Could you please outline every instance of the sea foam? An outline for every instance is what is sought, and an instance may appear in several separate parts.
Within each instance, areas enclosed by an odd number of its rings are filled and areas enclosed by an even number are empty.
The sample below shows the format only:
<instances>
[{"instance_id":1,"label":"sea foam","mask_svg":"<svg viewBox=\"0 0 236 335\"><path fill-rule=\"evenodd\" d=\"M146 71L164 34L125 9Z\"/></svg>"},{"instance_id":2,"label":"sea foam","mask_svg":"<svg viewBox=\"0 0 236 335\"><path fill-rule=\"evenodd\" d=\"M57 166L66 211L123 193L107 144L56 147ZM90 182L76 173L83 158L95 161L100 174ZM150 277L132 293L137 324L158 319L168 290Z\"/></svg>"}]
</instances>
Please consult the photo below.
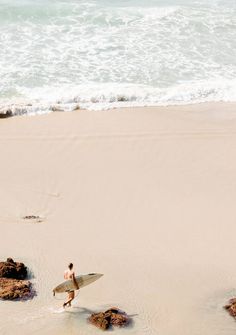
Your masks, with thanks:
<instances>
[{"instance_id":1,"label":"sea foam","mask_svg":"<svg viewBox=\"0 0 236 335\"><path fill-rule=\"evenodd\" d=\"M173 0L165 3L159 0L153 0L147 5L140 1L103 1L87 1L61 0L53 1L46 0L38 2L31 0L20 1L19 0L1 1L0 14L0 111L9 110L14 114L27 114L44 113L55 110L71 110L79 107L96 110L126 106L142 106L196 103L207 101L236 101L236 35L236 4L229 0L221 1L200 0L195 2Z\"/></svg>"}]
</instances>

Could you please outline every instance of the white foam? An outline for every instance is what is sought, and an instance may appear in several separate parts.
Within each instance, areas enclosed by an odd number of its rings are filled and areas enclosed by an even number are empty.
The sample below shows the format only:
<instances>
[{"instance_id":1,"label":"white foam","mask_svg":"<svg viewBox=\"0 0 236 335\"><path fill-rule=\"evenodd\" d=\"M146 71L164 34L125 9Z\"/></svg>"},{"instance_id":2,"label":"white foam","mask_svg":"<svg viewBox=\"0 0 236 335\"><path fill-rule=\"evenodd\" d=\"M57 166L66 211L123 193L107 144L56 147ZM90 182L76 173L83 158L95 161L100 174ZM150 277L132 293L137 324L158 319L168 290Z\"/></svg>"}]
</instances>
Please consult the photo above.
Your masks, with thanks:
<instances>
[{"instance_id":1,"label":"white foam","mask_svg":"<svg viewBox=\"0 0 236 335\"><path fill-rule=\"evenodd\" d=\"M32 0L22 2L12 0L2 4L0 12L0 110L10 110L14 114L31 114L46 113L57 109L69 111L78 107L97 110L123 106L141 106L195 103L206 101L236 101L236 58L233 51L236 47L236 40L234 34L236 27L236 6L229 0L224 1L224 5L213 1L200 0L191 4L187 1L173 1L164 5L154 0L147 4L130 0L125 2L100 0L77 2L73 0L52 2L48 0L36 3Z\"/></svg>"},{"instance_id":2,"label":"white foam","mask_svg":"<svg viewBox=\"0 0 236 335\"><path fill-rule=\"evenodd\" d=\"M236 101L236 80L225 81L218 79L219 80L192 82L181 84L163 89L150 87L146 85L116 84L112 83L102 84L95 84L89 83L85 85L76 86L66 85L62 86L46 87L38 89L24 89L21 91L28 99L24 99L4 100L0 105L0 113L8 111L14 115L21 115L26 114L30 115L41 114L56 111L70 111L78 109L99 110L121 107L154 106L162 106L184 104L189 104L214 101L218 102L223 101L225 102Z\"/></svg>"}]
</instances>

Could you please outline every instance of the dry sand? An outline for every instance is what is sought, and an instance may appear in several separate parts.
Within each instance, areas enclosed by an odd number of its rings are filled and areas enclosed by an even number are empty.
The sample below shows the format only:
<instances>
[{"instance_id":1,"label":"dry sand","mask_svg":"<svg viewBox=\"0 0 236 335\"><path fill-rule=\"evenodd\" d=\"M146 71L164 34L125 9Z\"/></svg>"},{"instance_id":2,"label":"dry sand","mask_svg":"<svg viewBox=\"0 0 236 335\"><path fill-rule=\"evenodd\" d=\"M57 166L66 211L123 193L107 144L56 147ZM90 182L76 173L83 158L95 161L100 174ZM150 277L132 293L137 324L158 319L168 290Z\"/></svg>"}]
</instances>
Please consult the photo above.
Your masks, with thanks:
<instances>
[{"instance_id":1,"label":"dry sand","mask_svg":"<svg viewBox=\"0 0 236 335\"><path fill-rule=\"evenodd\" d=\"M0 302L0 335L32 334L51 335L98 334L98 330L87 324L86 319L90 312L116 305L133 315L134 322L131 328L118 330L115 334L212 335L226 335L235 334L236 324L221 307L236 291L236 267L234 263L236 224L236 104L205 104L182 107L125 109L99 112L80 111L31 117L17 117L0 120L0 199L1 259L11 256L15 259L24 261L32 270L38 295L34 300L26 302ZM80 273L101 272L105 276L89 287L82 289L72 308L63 313L60 307L64 301L52 299L52 288L63 280L63 271L70 260L75 264L75 270ZM44 221L36 223L21 219L25 215L40 215Z\"/></svg>"}]
</instances>

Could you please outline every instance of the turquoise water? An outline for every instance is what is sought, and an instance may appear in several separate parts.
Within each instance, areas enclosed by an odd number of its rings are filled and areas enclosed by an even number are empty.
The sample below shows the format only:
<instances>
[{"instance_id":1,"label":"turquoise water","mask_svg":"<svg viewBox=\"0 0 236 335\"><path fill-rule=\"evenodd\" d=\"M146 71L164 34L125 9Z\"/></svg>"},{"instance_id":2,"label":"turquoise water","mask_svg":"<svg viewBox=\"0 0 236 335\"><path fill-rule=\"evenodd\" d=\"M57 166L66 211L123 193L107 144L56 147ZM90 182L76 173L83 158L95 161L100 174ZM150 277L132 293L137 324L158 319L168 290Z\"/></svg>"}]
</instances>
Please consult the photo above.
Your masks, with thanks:
<instances>
[{"instance_id":1,"label":"turquoise water","mask_svg":"<svg viewBox=\"0 0 236 335\"><path fill-rule=\"evenodd\" d=\"M209 101L236 101L236 1L229 0L169 1L152 0L147 3L139 1L98 0L94 1L56 0L0 0L0 110L10 108L16 113L38 113L47 112L53 109L71 110L77 107L92 109L100 109L121 106L139 106L181 104Z\"/></svg>"}]
</instances>

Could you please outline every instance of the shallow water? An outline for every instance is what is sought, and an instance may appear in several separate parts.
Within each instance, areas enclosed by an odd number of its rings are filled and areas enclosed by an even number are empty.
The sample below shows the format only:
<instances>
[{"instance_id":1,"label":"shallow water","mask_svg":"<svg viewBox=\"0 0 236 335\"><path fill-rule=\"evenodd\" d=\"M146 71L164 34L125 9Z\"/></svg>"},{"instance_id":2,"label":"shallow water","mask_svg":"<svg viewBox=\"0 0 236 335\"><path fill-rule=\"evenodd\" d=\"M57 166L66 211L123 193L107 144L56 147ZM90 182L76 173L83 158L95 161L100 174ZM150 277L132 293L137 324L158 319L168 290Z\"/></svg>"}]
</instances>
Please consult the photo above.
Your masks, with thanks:
<instances>
[{"instance_id":1,"label":"shallow water","mask_svg":"<svg viewBox=\"0 0 236 335\"><path fill-rule=\"evenodd\" d=\"M137 0L121 1L116 0L108 1L43 0L39 1L27 0L0 0L0 109L10 108L17 114L24 113L47 112L53 109L71 110L77 107L92 109L99 109L122 106L162 105L192 103L207 101L236 101L236 2L231 0L217 1L201 0L197 1L177 0L167 1L153 0L146 3Z\"/></svg>"}]
</instances>

